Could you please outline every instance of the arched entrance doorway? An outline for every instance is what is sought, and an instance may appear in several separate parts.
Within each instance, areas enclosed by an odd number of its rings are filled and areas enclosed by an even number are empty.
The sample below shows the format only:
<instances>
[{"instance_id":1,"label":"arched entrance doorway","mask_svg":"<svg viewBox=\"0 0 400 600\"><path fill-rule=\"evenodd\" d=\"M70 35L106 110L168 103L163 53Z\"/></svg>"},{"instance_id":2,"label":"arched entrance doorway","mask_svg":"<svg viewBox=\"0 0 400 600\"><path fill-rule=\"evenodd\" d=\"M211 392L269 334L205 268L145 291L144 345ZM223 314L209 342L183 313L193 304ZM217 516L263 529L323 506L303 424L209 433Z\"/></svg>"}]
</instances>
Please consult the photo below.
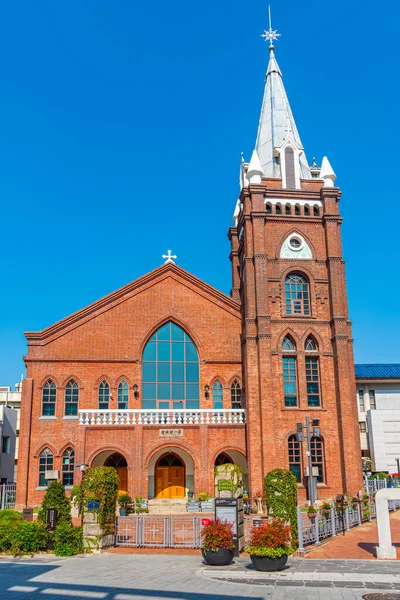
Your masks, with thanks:
<instances>
[{"instance_id":1,"label":"arched entrance doorway","mask_svg":"<svg viewBox=\"0 0 400 600\"><path fill-rule=\"evenodd\" d=\"M114 467L119 477L119 490L127 491L128 478L127 465L126 459L122 455L118 453L114 453L106 459L103 466L110 467Z\"/></svg>"},{"instance_id":2,"label":"arched entrance doorway","mask_svg":"<svg viewBox=\"0 0 400 600\"><path fill-rule=\"evenodd\" d=\"M185 467L184 463L180 457L174 453L168 452L160 457L157 462L155 468L155 494L156 498L162 498L166 499L177 498L184 498L186 493L185 486Z\"/></svg>"}]
</instances>

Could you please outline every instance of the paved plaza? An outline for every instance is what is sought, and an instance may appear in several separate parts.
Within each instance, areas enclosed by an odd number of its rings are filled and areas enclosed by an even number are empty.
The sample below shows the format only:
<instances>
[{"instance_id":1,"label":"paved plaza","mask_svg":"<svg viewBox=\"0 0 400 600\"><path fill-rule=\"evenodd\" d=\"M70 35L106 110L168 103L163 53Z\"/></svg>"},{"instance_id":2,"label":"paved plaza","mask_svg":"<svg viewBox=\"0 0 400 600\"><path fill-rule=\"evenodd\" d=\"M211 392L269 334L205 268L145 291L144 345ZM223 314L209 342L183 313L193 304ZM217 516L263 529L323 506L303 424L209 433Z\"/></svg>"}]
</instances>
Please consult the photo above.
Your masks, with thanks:
<instances>
[{"instance_id":1,"label":"paved plaza","mask_svg":"<svg viewBox=\"0 0 400 600\"><path fill-rule=\"evenodd\" d=\"M240 558L230 567L212 568L202 563L201 556L186 556L169 554L153 555L102 554L98 555L88 555L64 559L46 556L33 558L10 559L4 557L0 559L0 598L10 600L58 600L65 598L109 600L217 600L246 598L279 600L283 598L321 600L360 599L368 593L375 594L381 592L386 595L380 598L400 598L400 561L382 561L290 560L287 569L278 573L259 573L250 568L248 559Z\"/></svg>"}]
</instances>

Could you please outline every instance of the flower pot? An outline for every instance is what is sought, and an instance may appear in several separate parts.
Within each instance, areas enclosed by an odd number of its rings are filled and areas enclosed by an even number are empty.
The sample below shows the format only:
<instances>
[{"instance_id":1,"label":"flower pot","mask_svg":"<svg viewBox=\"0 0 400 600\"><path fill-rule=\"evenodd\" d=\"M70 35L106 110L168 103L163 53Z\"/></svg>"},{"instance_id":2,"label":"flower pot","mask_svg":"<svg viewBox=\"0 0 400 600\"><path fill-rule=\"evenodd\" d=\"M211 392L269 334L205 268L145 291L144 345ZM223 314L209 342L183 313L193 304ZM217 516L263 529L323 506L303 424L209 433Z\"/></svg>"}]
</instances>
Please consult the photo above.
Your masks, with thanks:
<instances>
[{"instance_id":1,"label":"flower pot","mask_svg":"<svg viewBox=\"0 0 400 600\"><path fill-rule=\"evenodd\" d=\"M220 548L216 551L211 550L202 548L202 554L205 561L208 564L212 566L221 566L230 564L233 560L234 552L232 549Z\"/></svg>"},{"instance_id":2,"label":"flower pot","mask_svg":"<svg viewBox=\"0 0 400 600\"><path fill-rule=\"evenodd\" d=\"M307 513L309 518L309 519L314 520L316 518L317 514L317 512L309 512Z\"/></svg>"},{"instance_id":3,"label":"flower pot","mask_svg":"<svg viewBox=\"0 0 400 600\"><path fill-rule=\"evenodd\" d=\"M192 499L194 495L194 492L188 492L187 495L188 499Z\"/></svg>"},{"instance_id":4,"label":"flower pot","mask_svg":"<svg viewBox=\"0 0 400 600\"><path fill-rule=\"evenodd\" d=\"M331 513L331 510L329 509L323 509L323 511L322 511L324 516L327 517L329 517Z\"/></svg>"},{"instance_id":5,"label":"flower pot","mask_svg":"<svg viewBox=\"0 0 400 600\"><path fill-rule=\"evenodd\" d=\"M285 566L288 559L288 555L284 555L277 558L271 558L263 556L259 556L251 555L251 560L253 565L256 570L269 572L282 570Z\"/></svg>"},{"instance_id":6,"label":"flower pot","mask_svg":"<svg viewBox=\"0 0 400 600\"><path fill-rule=\"evenodd\" d=\"M119 512L120 516L127 516L127 509L125 508L120 508Z\"/></svg>"}]
</instances>

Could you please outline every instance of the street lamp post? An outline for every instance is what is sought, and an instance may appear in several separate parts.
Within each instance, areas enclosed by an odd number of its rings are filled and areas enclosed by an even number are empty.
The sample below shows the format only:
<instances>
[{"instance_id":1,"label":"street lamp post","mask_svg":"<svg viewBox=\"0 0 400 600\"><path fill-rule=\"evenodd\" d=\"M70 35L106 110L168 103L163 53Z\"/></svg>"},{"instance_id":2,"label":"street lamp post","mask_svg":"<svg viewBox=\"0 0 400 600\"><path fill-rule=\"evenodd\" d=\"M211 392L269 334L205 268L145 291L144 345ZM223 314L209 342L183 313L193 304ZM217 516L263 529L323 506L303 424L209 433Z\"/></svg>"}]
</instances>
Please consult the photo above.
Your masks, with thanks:
<instances>
[{"instance_id":1,"label":"street lamp post","mask_svg":"<svg viewBox=\"0 0 400 600\"><path fill-rule=\"evenodd\" d=\"M311 424L309 417L306 415L305 425L302 423L297 423L297 441L302 442L304 441L304 436L303 431L305 428L305 433L307 445L307 449L306 453L308 460L308 493L310 504L314 507L317 499L317 490L316 479L313 473L312 455L311 446L311 434L315 437L320 437L320 431L319 427L320 419L311 419Z\"/></svg>"}]
</instances>

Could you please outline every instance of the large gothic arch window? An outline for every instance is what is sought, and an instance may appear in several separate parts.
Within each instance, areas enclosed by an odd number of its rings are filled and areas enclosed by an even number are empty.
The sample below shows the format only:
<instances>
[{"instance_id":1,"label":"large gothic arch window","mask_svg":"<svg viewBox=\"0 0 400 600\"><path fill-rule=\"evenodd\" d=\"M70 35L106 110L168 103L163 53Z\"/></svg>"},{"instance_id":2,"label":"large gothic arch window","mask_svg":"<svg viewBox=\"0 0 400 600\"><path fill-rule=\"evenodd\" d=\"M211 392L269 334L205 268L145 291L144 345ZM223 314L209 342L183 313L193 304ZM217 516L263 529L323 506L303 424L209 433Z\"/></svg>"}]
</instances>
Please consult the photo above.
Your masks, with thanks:
<instances>
[{"instance_id":1,"label":"large gothic arch window","mask_svg":"<svg viewBox=\"0 0 400 600\"><path fill-rule=\"evenodd\" d=\"M169 321L159 328L150 338L144 348L142 359L142 408L147 409L199 409L199 362L197 350L192 340L185 331L173 322Z\"/></svg>"},{"instance_id":2,"label":"large gothic arch window","mask_svg":"<svg viewBox=\"0 0 400 600\"><path fill-rule=\"evenodd\" d=\"M310 298L309 283L305 276L300 273L290 273L285 279L285 293L286 315L310 315Z\"/></svg>"}]
</instances>

